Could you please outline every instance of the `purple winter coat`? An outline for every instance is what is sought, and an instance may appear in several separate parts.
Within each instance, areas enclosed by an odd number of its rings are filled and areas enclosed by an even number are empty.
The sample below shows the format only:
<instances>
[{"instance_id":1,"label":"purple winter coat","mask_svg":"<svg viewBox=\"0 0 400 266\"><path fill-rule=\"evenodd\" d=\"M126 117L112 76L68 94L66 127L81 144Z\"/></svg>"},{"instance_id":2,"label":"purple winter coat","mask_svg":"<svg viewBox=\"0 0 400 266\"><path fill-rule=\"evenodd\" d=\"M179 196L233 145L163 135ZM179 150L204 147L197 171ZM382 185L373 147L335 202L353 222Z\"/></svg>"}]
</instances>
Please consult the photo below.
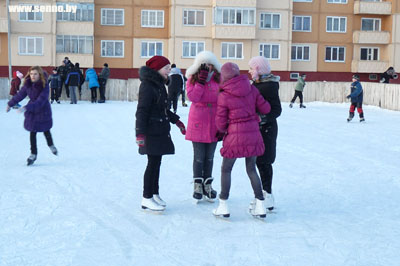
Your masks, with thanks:
<instances>
[{"instance_id":1,"label":"purple winter coat","mask_svg":"<svg viewBox=\"0 0 400 266\"><path fill-rule=\"evenodd\" d=\"M25 106L26 110L24 114L25 116L24 127L27 131L34 132L44 132L49 130L52 126L52 113L49 101L48 99L49 95L49 86L47 82L46 83L44 89L41 80L34 83L32 83L29 76L28 76L25 81L23 86L18 93L7 103L11 107L15 105L21 101L28 95L30 99L27 105Z\"/></svg>"},{"instance_id":2,"label":"purple winter coat","mask_svg":"<svg viewBox=\"0 0 400 266\"><path fill-rule=\"evenodd\" d=\"M259 156L263 154L265 149L262 137L259 128L259 117L257 112L264 114L270 113L271 108L270 104L262 97L257 88L250 84L247 75L240 75L229 80L221 85L221 91L218 96L216 119L216 123L217 127L220 132L226 132L223 141L223 146L220 151L221 155L226 158L235 158Z\"/></svg>"},{"instance_id":3,"label":"purple winter coat","mask_svg":"<svg viewBox=\"0 0 400 266\"><path fill-rule=\"evenodd\" d=\"M195 142L208 143L217 142L216 134L217 130L215 123L216 105L218 96L219 84L215 82L213 76L210 81L203 85L199 83L191 84L191 78L187 82L187 96L192 103L190 107L186 134L185 139Z\"/></svg>"}]
</instances>

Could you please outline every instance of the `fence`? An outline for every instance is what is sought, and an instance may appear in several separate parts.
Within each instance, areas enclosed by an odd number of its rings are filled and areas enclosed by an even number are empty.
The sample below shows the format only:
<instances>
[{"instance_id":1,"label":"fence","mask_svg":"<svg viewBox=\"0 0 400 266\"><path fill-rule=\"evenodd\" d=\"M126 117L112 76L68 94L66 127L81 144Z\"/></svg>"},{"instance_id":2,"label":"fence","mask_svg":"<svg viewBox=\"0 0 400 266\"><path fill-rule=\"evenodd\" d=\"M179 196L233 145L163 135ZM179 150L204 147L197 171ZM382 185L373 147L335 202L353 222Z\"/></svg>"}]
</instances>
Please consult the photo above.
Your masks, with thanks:
<instances>
[{"instance_id":1,"label":"fence","mask_svg":"<svg viewBox=\"0 0 400 266\"><path fill-rule=\"evenodd\" d=\"M386 109L400 111L400 84L389 84L362 82L364 93L364 104L377 106ZM307 82L304 91L304 98L305 102L319 101L323 102L338 103L347 102L346 97L350 92L350 82ZM116 79L109 79L107 83L106 92L106 100L129 101L137 100L138 96L138 90L140 83L139 79L130 79L126 80ZM293 98L295 82L280 82L280 97L282 102L289 102ZM9 94L8 78L0 78L0 99L7 99ZM82 95L81 100L90 100L90 92L86 81L82 87ZM66 100L65 92L63 92L62 99Z\"/></svg>"}]
</instances>

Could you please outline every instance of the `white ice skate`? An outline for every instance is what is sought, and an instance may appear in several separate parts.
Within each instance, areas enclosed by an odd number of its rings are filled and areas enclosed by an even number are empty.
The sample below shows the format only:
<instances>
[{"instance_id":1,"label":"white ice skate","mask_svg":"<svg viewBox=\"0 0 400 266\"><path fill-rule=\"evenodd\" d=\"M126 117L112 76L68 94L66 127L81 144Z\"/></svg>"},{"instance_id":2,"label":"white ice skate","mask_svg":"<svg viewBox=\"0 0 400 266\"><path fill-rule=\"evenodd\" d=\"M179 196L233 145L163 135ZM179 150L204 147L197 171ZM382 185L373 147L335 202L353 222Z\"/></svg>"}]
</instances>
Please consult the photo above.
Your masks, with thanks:
<instances>
[{"instance_id":1,"label":"white ice skate","mask_svg":"<svg viewBox=\"0 0 400 266\"><path fill-rule=\"evenodd\" d=\"M266 216L266 209L264 204L264 200L255 199L255 203L254 208L252 208L249 213L255 217L260 218L265 218Z\"/></svg>"},{"instance_id":2,"label":"white ice skate","mask_svg":"<svg viewBox=\"0 0 400 266\"><path fill-rule=\"evenodd\" d=\"M227 200L225 200L219 199L219 204L217 208L213 210L213 213L215 216L227 218L230 217L229 209L228 208L227 204Z\"/></svg>"},{"instance_id":3,"label":"white ice skate","mask_svg":"<svg viewBox=\"0 0 400 266\"><path fill-rule=\"evenodd\" d=\"M159 194L154 194L153 197L154 201L159 205L163 207L166 207L166 202L160 198Z\"/></svg>"},{"instance_id":4,"label":"white ice skate","mask_svg":"<svg viewBox=\"0 0 400 266\"><path fill-rule=\"evenodd\" d=\"M166 208L160 205L152 198L148 199L143 197L142 200L141 205L142 209L158 212L164 211L165 209Z\"/></svg>"}]
</instances>

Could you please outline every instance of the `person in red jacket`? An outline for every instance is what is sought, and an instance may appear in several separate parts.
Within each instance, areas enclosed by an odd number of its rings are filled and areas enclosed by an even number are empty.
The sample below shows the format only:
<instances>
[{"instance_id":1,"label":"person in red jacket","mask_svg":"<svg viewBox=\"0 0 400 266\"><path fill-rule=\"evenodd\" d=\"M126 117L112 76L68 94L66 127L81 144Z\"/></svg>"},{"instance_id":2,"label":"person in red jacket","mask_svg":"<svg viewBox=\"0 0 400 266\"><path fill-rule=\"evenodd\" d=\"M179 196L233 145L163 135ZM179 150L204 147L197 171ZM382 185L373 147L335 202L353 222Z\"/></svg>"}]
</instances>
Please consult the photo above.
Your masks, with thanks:
<instances>
[{"instance_id":1,"label":"person in red jacket","mask_svg":"<svg viewBox=\"0 0 400 266\"><path fill-rule=\"evenodd\" d=\"M17 94L20 88L22 77L23 79L23 75L21 72L17 71L16 71L14 72L13 73L13 78L11 82L11 86L9 94L13 97L14 96ZM22 105L19 104L17 104L12 108L17 109Z\"/></svg>"},{"instance_id":2,"label":"person in red jacket","mask_svg":"<svg viewBox=\"0 0 400 266\"><path fill-rule=\"evenodd\" d=\"M240 75L238 64L228 62L222 66L221 71L222 85L220 85L220 92L218 96L216 118L216 125L219 132L225 133L223 140L223 144L220 152L223 157L221 172L221 192L219 196L219 207L213 211L213 215L220 216L229 217L230 215L226 201L228 200L231 181L231 172L236 159L245 157L246 167L246 171L250 180L255 196L255 202L254 206L250 211L253 216L264 218L266 217L266 211L260 178L256 170L256 158L264 153L265 148L259 128L259 114L266 114L270 112L271 108L270 104L265 100L256 87L251 85L247 75Z\"/></svg>"}]
</instances>

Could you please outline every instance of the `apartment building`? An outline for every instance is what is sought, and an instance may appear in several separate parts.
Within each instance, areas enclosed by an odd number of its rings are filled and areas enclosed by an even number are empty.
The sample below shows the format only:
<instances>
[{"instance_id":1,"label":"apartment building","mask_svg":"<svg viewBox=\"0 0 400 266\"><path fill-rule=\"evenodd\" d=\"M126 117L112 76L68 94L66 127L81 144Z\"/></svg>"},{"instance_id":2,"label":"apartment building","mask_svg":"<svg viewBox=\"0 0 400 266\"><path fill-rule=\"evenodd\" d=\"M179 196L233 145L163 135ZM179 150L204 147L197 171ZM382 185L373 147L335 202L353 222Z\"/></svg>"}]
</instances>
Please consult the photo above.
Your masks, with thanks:
<instances>
[{"instance_id":1,"label":"apartment building","mask_svg":"<svg viewBox=\"0 0 400 266\"><path fill-rule=\"evenodd\" d=\"M287 0L273 1L249 0L115 0L111 3L105 0L81 0L58 2L51 0L42 0L40 5L55 5L65 7L70 4L77 4L77 12L27 12L11 13L11 53L13 66L28 66L35 64L46 66L58 66L66 55L74 62L79 62L82 68L93 67L100 68L106 62L117 71L112 71L114 77L122 78L137 77L137 71L131 71L145 64L146 60L154 55L164 55L181 68L185 69L191 65L197 53L204 50L210 50L214 52L221 63L231 61L237 63L243 71L249 68L247 64L251 57L261 55L269 59L273 70L282 75L283 79L289 79L289 74L304 72L310 73L311 80L340 80L344 73L359 73L374 74L384 72L390 65L400 70L400 55L397 51L400 46L400 35L399 0L388 1L370 0L359 1L349 0ZM0 0L0 70L2 77L7 67L7 22L5 6L5 0ZM31 5L40 3L34 0L10 0L11 5Z\"/></svg>"},{"instance_id":2,"label":"apartment building","mask_svg":"<svg viewBox=\"0 0 400 266\"><path fill-rule=\"evenodd\" d=\"M376 74L384 72L390 65L400 69L398 65L400 60L395 48L398 47L398 7L398 0L391 1L373 0L356 1L352 0L294 0L292 32L293 39L291 56L292 60L292 71L310 71L324 77L335 74L340 81L340 74L344 72ZM377 80L377 75L369 75L368 79Z\"/></svg>"}]
</instances>

